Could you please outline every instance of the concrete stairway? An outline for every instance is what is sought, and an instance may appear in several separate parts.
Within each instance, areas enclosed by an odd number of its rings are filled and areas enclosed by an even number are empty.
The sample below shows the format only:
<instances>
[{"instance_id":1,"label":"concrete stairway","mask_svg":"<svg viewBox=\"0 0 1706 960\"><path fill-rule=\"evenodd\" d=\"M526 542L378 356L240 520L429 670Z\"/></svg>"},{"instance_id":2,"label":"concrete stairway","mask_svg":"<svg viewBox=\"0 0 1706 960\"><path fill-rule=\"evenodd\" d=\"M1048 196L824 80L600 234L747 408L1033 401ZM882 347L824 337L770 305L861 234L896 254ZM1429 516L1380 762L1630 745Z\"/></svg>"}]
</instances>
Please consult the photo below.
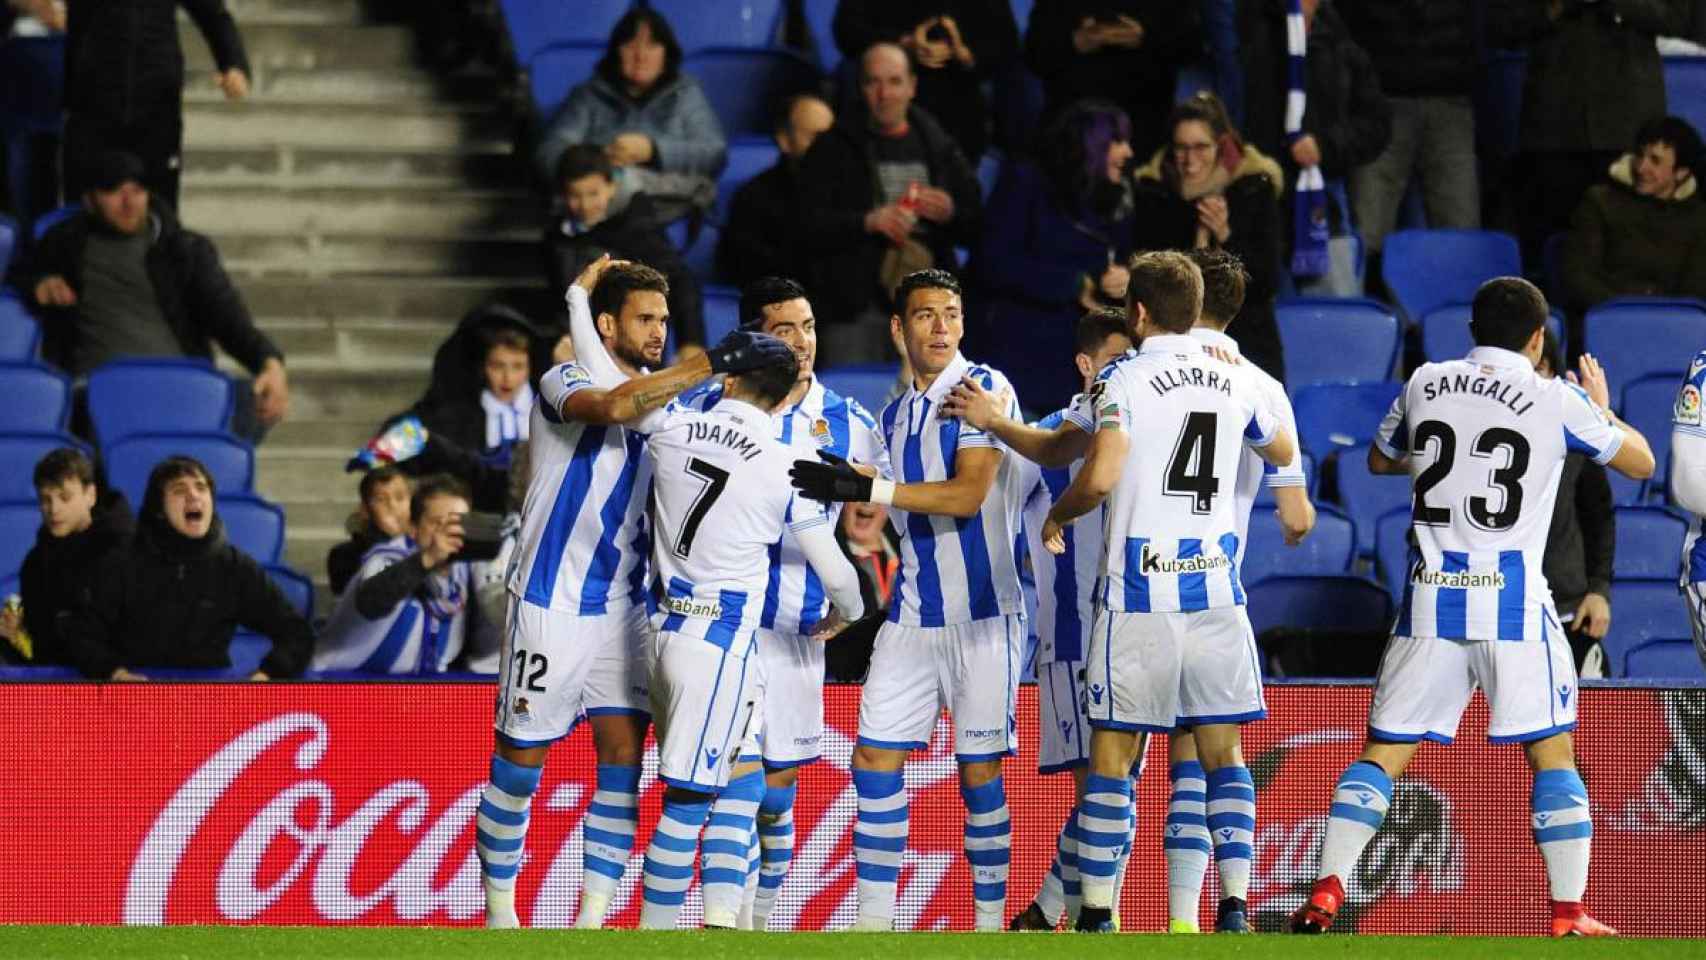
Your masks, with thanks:
<instances>
[{"instance_id":1,"label":"concrete stairway","mask_svg":"<svg viewBox=\"0 0 1706 960\"><path fill-rule=\"evenodd\" d=\"M343 537L342 523L356 502L356 480L342 464L383 418L411 404L424 389L434 350L465 312L502 288L532 282L538 274L538 210L512 172L507 114L492 82L441 79L416 64L414 34L406 23L375 21L360 0L230 0L252 62L251 97L229 104L212 84L212 57L189 21L180 24L188 68L182 216L187 225L212 236L259 323L285 350L293 394L290 415L258 450L257 489L288 512L287 562L319 582L324 610L325 550Z\"/></svg>"}]
</instances>

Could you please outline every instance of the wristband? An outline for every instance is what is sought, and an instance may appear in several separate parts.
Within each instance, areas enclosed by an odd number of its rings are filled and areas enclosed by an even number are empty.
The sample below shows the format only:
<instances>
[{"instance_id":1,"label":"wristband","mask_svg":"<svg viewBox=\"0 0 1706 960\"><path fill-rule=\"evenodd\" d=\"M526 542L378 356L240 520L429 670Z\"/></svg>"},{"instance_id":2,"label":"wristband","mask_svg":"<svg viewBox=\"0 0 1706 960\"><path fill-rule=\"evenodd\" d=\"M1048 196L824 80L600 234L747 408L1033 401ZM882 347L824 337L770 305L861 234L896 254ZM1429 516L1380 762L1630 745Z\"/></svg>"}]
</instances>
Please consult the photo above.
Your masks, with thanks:
<instances>
[{"instance_id":1,"label":"wristband","mask_svg":"<svg viewBox=\"0 0 1706 960\"><path fill-rule=\"evenodd\" d=\"M869 502L886 506L892 505L896 484L892 481L879 478L874 478L872 482L870 498Z\"/></svg>"}]
</instances>

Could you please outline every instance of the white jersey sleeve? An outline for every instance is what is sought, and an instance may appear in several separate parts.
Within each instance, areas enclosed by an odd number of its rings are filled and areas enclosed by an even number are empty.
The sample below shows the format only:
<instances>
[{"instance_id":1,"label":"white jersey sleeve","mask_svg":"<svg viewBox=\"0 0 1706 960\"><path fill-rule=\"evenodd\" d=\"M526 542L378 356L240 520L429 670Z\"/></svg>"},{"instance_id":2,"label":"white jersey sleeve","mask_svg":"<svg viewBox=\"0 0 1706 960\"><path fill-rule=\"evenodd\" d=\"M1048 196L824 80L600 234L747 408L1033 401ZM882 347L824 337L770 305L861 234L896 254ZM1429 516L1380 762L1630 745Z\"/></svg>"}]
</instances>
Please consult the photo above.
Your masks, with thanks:
<instances>
[{"instance_id":1,"label":"white jersey sleeve","mask_svg":"<svg viewBox=\"0 0 1706 960\"><path fill-rule=\"evenodd\" d=\"M1563 405L1563 426L1566 444L1570 451L1582 453L1602 465L1614 457L1622 445L1623 433L1589 398L1579 386L1566 383Z\"/></svg>"},{"instance_id":2,"label":"white jersey sleeve","mask_svg":"<svg viewBox=\"0 0 1706 960\"><path fill-rule=\"evenodd\" d=\"M1407 421L1407 403L1408 389L1400 391L1376 431L1373 441L1374 446L1387 458L1393 460L1400 460L1408 455L1410 446L1409 429Z\"/></svg>"},{"instance_id":3,"label":"white jersey sleeve","mask_svg":"<svg viewBox=\"0 0 1706 960\"><path fill-rule=\"evenodd\" d=\"M627 380L627 376L619 369L603 345L591 312L588 292L577 285L571 284L565 297L570 316L570 334L577 362L589 372L598 386L613 387Z\"/></svg>"},{"instance_id":4,"label":"white jersey sleeve","mask_svg":"<svg viewBox=\"0 0 1706 960\"><path fill-rule=\"evenodd\" d=\"M574 393L597 386L590 370L578 361L556 365L542 375L539 382L539 398L548 408L552 415L560 418L563 402Z\"/></svg>"},{"instance_id":5,"label":"white jersey sleeve","mask_svg":"<svg viewBox=\"0 0 1706 960\"><path fill-rule=\"evenodd\" d=\"M849 622L863 619L866 613L859 586L858 575L836 541L833 526L825 512L814 523L804 526L791 522L790 527L810 567L816 574L837 611Z\"/></svg>"},{"instance_id":6,"label":"white jersey sleeve","mask_svg":"<svg viewBox=\"0 0 1706 960\"><path fill-rule=\"evenodd\" d=\"M1298 434L1294 410L1285 394L1283 386L1276 381L1269 381L1273 389L1267 397L1270 408L1282 426L1293 438L1295 449L1291 462L1279 468L1263 463L1264 485L1272 488L1294 486L1307 486L1307 480L1303 467L1302 445Z\"/></svg>"},{"instance_id":7,"label":"white jersey sleeve","mask_svg":"<svg viewBox=\"0 0 1706 960\"><path fill-rule=\"evenodd\" d=\"M1679 390L1673 407L1670 463L1670 489L1677 502L1698 517L1706 513L1706 426L1702 413L1702 392L1706 387L1706 349L1695 357ZM1697 519L1690 529L1700 525Z\"/></svg>"}]
</instances>

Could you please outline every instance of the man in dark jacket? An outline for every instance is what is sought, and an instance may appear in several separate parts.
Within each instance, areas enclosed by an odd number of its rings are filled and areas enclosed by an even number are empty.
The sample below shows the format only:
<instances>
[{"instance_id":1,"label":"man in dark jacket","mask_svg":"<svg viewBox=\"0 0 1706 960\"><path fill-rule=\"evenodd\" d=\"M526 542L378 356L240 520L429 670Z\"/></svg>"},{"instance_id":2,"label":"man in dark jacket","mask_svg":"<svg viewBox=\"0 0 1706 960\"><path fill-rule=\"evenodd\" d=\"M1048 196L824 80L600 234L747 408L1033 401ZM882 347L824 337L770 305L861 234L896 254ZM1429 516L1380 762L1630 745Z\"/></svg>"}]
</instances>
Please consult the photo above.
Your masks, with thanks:
<instances>
[{"instance_id":1,"label":"man in dark jacket","mask_svg":"<svg viewBox=\"0 0 1706 960\"><path fill-rule=\"evenodd\" d=\"M818 136L833 125L836 117L827 103L813 94L800 94L789 98L778 112L774 138L781 152L776 164L741 186L734 194L717 253L720 271L734 286L741 287L766 276L803 276L805 271L797 234L800 160Z\"/></svg>"},{"instance_id":2,"label":"man in dark jacket","mask_svg":"<svg viewBox=\"0 0 1706 960\"><path fill-rule=\"evenodd\" d=\"M87 165L111 149L134 152L145 163L145 182L167 207L177 208L183 122L181 105L186 76L177 20L177 7L182 4L207 41L217 66L215 80L230 100L247 96L250 69L242 41L224 0L69 0L67 5L66 100L67 116L64 135L65 194L74 197L89 189L92 172Z\"/></svg>"},{"instance_id":3,"label":"man in dark jacket","mask_svg":"<svg viewBox=\"0 0 1706 960\"><path fill-rule=\"evenodd\" d=\"M668 280L671 327L676 331L677 347L704 345L701 292L698 283L663 230L648 196L635 193L619 211L612 202L616 196L615 170L604 149L584 143L565 149L558 163L557 183L565 201L566 215L548 224L543 238L547 279L560 298L583 269L606 253L615 258L643 263L663 273Z\"/></svg>"},{"instance_id":4,"label":"man in dark jacket","mask_svg":"<svg viewBox=\"0 0 1706 960\"><path fill-rule=\"evenodd\" d=\"M192 458L177 456L164 460L151 472L132 544L103 558L88 605L65 620L62 632L68 657L86 676L96 679L139 680L148 667L216 670L230 667L229 646L238 625L271 639L272 649L249 680L294 677L302 673L313 651L312 628L254 560L228 542L214 508L215 486L205 467Z\"/></svg>"},{"instance_id":5,"label":"man in dark jacket","mask_svg":"<svg viewBox=\"0 0 1706 960\"><path fill-rule=\"evenodd\" d=\"M185 356L211 359L215 342L253 374L253 404L238 402L238 432L252 436L282 419L288 407L288 384L281 351L256 326L209 238L180 226L169 207L154 205L142 181L141 161L128 153L106 155L79 212L49 230L19 271L20 286L31 293L43 316L44 358L79 378L109 360L127 356Z\"/></svg>"},{"instance_id":6,"label":"man in dark jacket","mask_svg":"<svg viewBox=\"0 0 1706 960\"><path fill-rule=\"evenodd\" d=\"M1045 116L1050 117L1074 102L1088 98L1109 99L1123 108L1130 117L1133 149L1138 157L1147 157L1166 141L1165 120L1173 103L1179 66L1202 57L1203 48L1198 4L1176 0L1045 0L1034 5L1025 34L1025 59L1032 72L1042 79L1045 93Z\"/></svg>"},{"instance_id":7,"label":"man in dark jacket","mask_svg":"<svg viewBox=\"0 0 1706 960\"><path fill-rule=\"evenodd\" d=\"M866 110L844 118L816 140L801 162L800 235L813 303L819 314L820 355L832 364L879 362L891 354L888 320L892 287L906 274L925 267L956 268L955 246L971 246L981 230L982 200L978 183L959 148L927 112L913 105L917 84L906 52L895 44L879 43L866 52L861 61L861 90Z\"/></svg>"}]
</instances>

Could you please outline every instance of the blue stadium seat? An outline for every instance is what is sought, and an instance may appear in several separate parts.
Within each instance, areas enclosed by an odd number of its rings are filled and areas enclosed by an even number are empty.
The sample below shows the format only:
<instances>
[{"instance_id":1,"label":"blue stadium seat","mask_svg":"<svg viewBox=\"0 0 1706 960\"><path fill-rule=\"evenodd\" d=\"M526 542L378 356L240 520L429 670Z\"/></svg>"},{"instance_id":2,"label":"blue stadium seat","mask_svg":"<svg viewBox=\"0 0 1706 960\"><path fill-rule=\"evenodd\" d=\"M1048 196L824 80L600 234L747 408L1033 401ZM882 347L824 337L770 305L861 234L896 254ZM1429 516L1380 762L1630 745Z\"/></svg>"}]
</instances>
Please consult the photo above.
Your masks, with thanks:
<instances>
[{"instance_id":1,"label":"blue stadium seat","mask_svg":"<svg viewBox=\"0 0 1706 960\"><path fill-rule=\"evenodd\" d=\"M21 300L6 295L0 295L0 361L16 362L33 360L37 355L40 339L40 327Z\"/></svg>"},{"instance_id":2,"label":"blue stadium seat","mask_svg":"<svg viewBox=\"0 0 1706 960\"><path fill-rule=\"evenodd\" d=\"M615 24L632 5L631 0L577 0L573 4L559 0L499 0L508 33L518 66L529 67L534 57L546 46L559 42L595 43L601 48L605 45Z\"/></svg>"},{"instance_id":3,"label":"blue stadium seat","mask_svg":"<svg viewBox=\"0 0 1706 960\"><path fill-rule=\"evenodd\" d=\"M1010 4L1021 38L1028 28L1029 20L1037 0L1010 0Z\"/></svg>"},{"instance_id":4,"label":"blue stadium seat","mask_svg":"<svg viewBox=\"0 0 1706 960\"><path fill-rule=\"evenodd\" d=\"M1543 291L1548 300L1553 303L1562 303L1565 299L1563 279L1563 249L1568 237L1568 232L1559 232L1548 236L1544 244L1542 273Z\"/></svg>"},{"instance_id":5,"label":"blue stadium seat","mask_svg":"<svg viewBox=\"0 0 1706 960\"><path fill-rule=\"evenodd\" d=\"M692 243L683 250L683 258L688 271L703 285L718 284L722 278L717 262L716 253L720 240L720 226L707 222L702 224Z\"/></svg>"},{"instance_id":6,"label":"blue stadium seat","mask_svg":"<svg viewBox=\"0 0 1706 960\"><path fill-rule=\"evenodd\" d=\"M149 474L156 465L169 456L184 455L195 458L205 466L214 480L216 496L252 493L253 469L253 452L248 444L224 434L210 433L161 433L131 435L103 449L110 485L124 494L136 508L142 504Z\"/></svg>"},{"instance_id":7,"label":"blue stadium seat","mask_svg":"<svg viewBox=\"0 0 1706 960\"><path fill-rule=\"evenodd\" d=\"M703 316L707 346L714 345L740 325L739 308L740 292L732 288L713 286L703 290Z\"/></svg>"},{"instance_id":8,"label":"blue stadium seat","mask_svg":"<svg viewBox=\"0 0 1706 960\"><path fill-rule=\"evenodd\" d=\"M745 183L774 166L780 156L780 151L772 136L748 136L730 139L727 154L727 164L718 179L716 201L710 218L717 224L726 224L734 194Z\"/></svg>"},{"instance_id":9,"label":"blue stadium seat","mask_svg":"<svg viewBox=\"0 0 1706 960\"><path fill-rule=\"evenodd\" d=\"M19 573L26 556L33 547L41 524L41 514L35 503L19 502L0 503L0 576L9 576ZM1 600L6 594L0 594Z\"/></svg>"},{"instance_id":10,"label":"blue stadium seat","mask_svg":"<svg viewBox=\"0 0 1706 960\"><path fill-rule=\"evenodd\" d=\"M1652 581L1613 581L1610 600L1613 616L1611 629L1602 642L1611 676L1617 677L1626 676L1628 653L1636 647L1652 640L1691 637L1691 630L1687 608L1687 602L1675 584Z\"/></svg>"},{"instance_id":11,"label":"blue stadium seat","mask_svg":"<svg viewBox=\"0 0 1706 960\"><path fill-rule=\"evenodd\" d=\"M1285 627L1379 634L1389 630L1392 619L1392 605L1385 588L1371 580L1350 574L1308 576L1276 576L1246 587L1248 614L1257 637L1271 629Z\"/></svg>"},{"instance_id":12,"label":"blue stadium seat","mask_svg":"<svg viewBox=\"0 0 1706 960\"><path fill-rule=\"evenodd\" d=\"M1697 131L1706 130L1706 57L1692 56L1668 56L1663 59L1663 67L1667 106L1670 113L1681 117L1689 122Z\"/></svg>"},{"instance_id":13,"label":"blue stadium seat","mask_svg":"<svg viewBox=\"0 0 1706 960\"><path fill-rule=\"evenodd\" d=\"M992 146L979 160L976 173L982 197L987 200L999 178L1003 161L1000 152Z\"/></svg>"},{"instance_id":14,"label":"blue stadium seat","mask_svg":"<svg viewBox=\"0 0 1706 960\"><path fill-rule=\"evenodd\" d=\"M836 43L833 32L834 15L840 0L802 0L803 13L811 48L814 52L819 66L827 76L835 74L842 61L842 55Z\"/></svg>"},{"instance_id":15,"label":"blue stadium seat","mask_svg":"<svg viewBox=\"0 0 1706 960\"><path fill-rule=\"evenodd\" d=\"M0 575L0 600L19 594L21 588L19 575L15 573Z\"/></svg>"},{"instance_id":16,"label":"blue stadium seat","mask_svg":"<svg viewBox=\"0 0 1706 960\"><path fill-rule=\"evenodd\" d=\"M271 640L259 635L239 628L233 635L228 651L231 665L228 669L219 671L196 671L208 675L208 679L246 677L253 673L271 650ZM148 670L145 674L155 674L158 670Z\"/></svg>"},{"instance_id":17,"label":"blue stadium seat","mask_svg":"<svg viewBox=\"0 0 1706 960\"><path fill-rule=\"evenodd\" d=\"M34 220L31 228L33 241L39 241L50 229L77 213L82 209L80 205L74 204L67 204L42 215Z\"/></svg>"},{"instance_id":18,"label":"blue stadium seat","mask_svg":"<svg viewBox=\"0 0 1706 960\"><path fill-rule=\"evenodd\" d=\"M1396 231L1385 239L1382 276L1410 323L1417 323L1431 311L1446 304L1471 301L1480 283L1498 276L1522 276L1521 255L1516 239L1507 234L1490 231L1450 229Z\"/></svg>"},{"instance_id":19,"label":"blue stadium seat","mask_svg":"<svg viewBox=\"0 0 1706 960\"><path fill-rule=\"evenodd\" d=\"M839 366L818 373L818 377L830 389L843 396L854 399L873 417L879 416L886 397L897 382L899 371L899 363L879 363L873 364Z\"/></svg>"},{"instance_id":20,"label":"blue stadium seat","mask_svg":"<svg viewBox=\"0 0 1706 960\"><path fill-rule=\"evenodd\" d=\"M1612 576L1618 580L1654 580L1675 584L1681 572L1681 547L1687 531L1687 521L1662 507L1621 506L1615 510L1615 547Z\"/></svg>"},{"instance_id":21,"label":"blue stadium seat","mask_svg":"<svg viewBox=\"0 0 1706 960\"><path fill-rule=\"evenodd\" d=\"M1630 678L1666 680L1706 681L1706 667L1702 663L1698 652L1690 639L1659 640L1644 644L1630 651L1627 657L1625 675Z\"/></svg>"},{"instance_id":22,"label":"blue stadium seat","mask_svg":"<svg viewBox=\"0 0 1706 960\"><path fill-rule=\"evenodd\" d=\"M1669 463L1674 406L1685 373L1679 370L1672 374L1661 373L1630 382L1623 389L1619 415L1647 439L1654 455L1656 464L1655 475L1646 482L1649 491L1660 492L1668 487Z\"/></svg>"},{"instance_id":23,"label":"blue stadium seat","mask_svg":"<svg viewBox=\"0 0 1706 960\"><path fill-rule=\"evenodd\" d=\"M84 443L68 435L60 433L0 433L0 501L22 501L34 503L37 497L33 481L33 473L36 463L50 451L63 447L74 447L86 453L91 453Z\"/></svg>"},{"instance_id":24,"label":"blue stadium seat","mask_svg":"<svg viewBox=\"0 0 1706 960\"><path fill-rule=\"evenodd\" d=\"M1376 566L1380 581L1385 585L1395 606L1402 602L1404 586L1408 576L1410 559L1409 538L1412 512L1409 505L1383 513L1375 522L1375 544Z\"/></svg>"},{"instance_id":25,"label":"blue stadium seat","mask_svg":"<svg viewBox=\"0 0 1706 960\"><path fill-rule=\"evenodd\" d=\"M71 383L69 378L55 370L31 363L2 363L0 367L0 397L4 397L4 402L0 402L0 433L34 433L62 431L68 423L71 404Z\"/></svg>"},{"instance_id":26,"label":"blue stadium seat","mask_svg":"<svg viewBox=\"0 0 1706 960\"><path fill-rule=\"evenodd\" d=\"M1403 385L1393 382L1356 384L1319 384L1303 387L1296 391L1293 402L1301 445L1319 461L1341 449L1368 445Z\"/></svg>"},{"instance_id":27,"label":"blue stadium seat","mask_svg":"<svg viewBox=\"0 0 1706 960\"><path fill-rule=\"evenodd\" d=\"M673 29L683 50L693 52L712 47L745 48L769 48L779 44L786 0L722 0L713 4L700 0L648 0L647 5L661 14Z\"/></svg>"},{"instance_id":28,"label":"blue stadium seat","mask_svg":"<svg viewBox=\"0 0 1706 960\"><path fill-rule=\"evenodd\" d=\"M14 252L17 248L18 234L18 225L11 217L0 215L0 277L4 277L9 270Z\"/></svg>"},{"instance_id":29,"label":"blue stadium seat","mask_svg":"<svg viewBox=\"0 0 1706 960\"><path fill-rule=\"evenodd\" d=\"M222 521L228 541L263 565L275 563L279 559L285 539L285 514L281 508L258 497L248 496L221 496L217 499L216 514Z\"/></svg>"},{"instance_id":30,"label":"blue stadium seat","mask_svg":"<svg viewBox=\"0 0 1706 960\"><path fill-rule=\"evenodd\" d=\"M1241 581L1252 585L1273 576L1298 576L1348 573L1355 556L1356 531L1350 520L1330 508L1324 507L1318 510L1316 527L1299 546L1286 547L1279 519L1270 511L1256 511L1251 514L1247 543L1240 570Z\"/></svg>"},{"instance_id":31,"label":"blue stadium seat","mask_svg":"<svg viewBox=\"0 0 1706 960\"><path fill-rule=\"evenodd\" d=\"M1376 382L1391 379L1401 342L1399 323L1389 306L1364 298L1300 297L1281 299L1276 306L1276 318L1285 353L1286 384L1293 395L1299 387L1320 382Z\"/></svg>"},{"instance_id":32,"label":"blue stadium seat","mask_svg":"<svg viewBox=\"0 0 1706 960\"><path fill-rule=\"evenodd\" d=\"M1358 529L1358 553L1367 556L1375 553L1378 519L1394 509L1408 509L1411 502L1411 485L1408 475L1377 475L1369 471L1367 463L1367 447L1359 447L1342 451L1336 459L1339 501Z\"/></svg>"},{"instance_id":33,"label":"blue stadium seat","mask_svg":"<svg viewBox=\"0 0 1706 960\"><path fill-rule=\"evenodd\" d=\"M682 69L697 79L720 121L726 136L733 137L743 134L763 136L771 133L774 105L787 96L816 89L820 74L811 62L793 51L772 49L708 48L692 53L684 58Z\"/></svg>"},{"instance_id":34,"label":"blue stadium seat","mask_svg":"<svg viewBox=\"0 0 1706 960\"><path fill-rule=\"evenodd\" d=\"M314 611L314 587L311 580L297 571L286 566L274 563L266 566L267 574L295 608L307 619L312 620Z\"/></svg>"},{"instance_id":35,"label":"blue stadium seat","mask_svg":"<svg viewBox=\"0 0 1706 960\"><path fill-rule=\"evenodd\" d=\"M1470 303L1452 303L1433 309L1421 319L1420 324L1424 359L1430 363L1464 358L1474 346L1473 337L1469 327L1472 310ZM1555 308L1546 320L1548 327L1562 340L1563 326L1561 314Z\"/></svg>"},{"instance_id":36,"label":"blue stadium seat","mask_svg":"<svg viewBox=\"0 0 1706 960\"><path fill-rule=\"evenodd\" d=\"M89 374L87 400L95 435L103 449L132 434L171 432L215 432L225 430L230 422L235 400L232 380L202 360L166 358L138 358L108 362Z\"/></svg>"},{"instance_id":37,"label":"blue stadium seat","mask_svg":"<svg viewBox=\"0 0 1706 960\"><path fill-rule=\"evenodd\" d=\"M534 56L529 67L529 93L535 109L541 119L548 119L554 115L565 100L572 88L590 78L605 49L603 43L564 42L552 44L538 51Z\"/></svg>"},{"instance_id":38,"label":"blue stadium seat","mask_svg":"<svg viewBox=\"0 0 1706 960\"><path fill-rule=\"evenodd\" d=\"M1697 300L1652 298L1619 298L1598 305L1588 311L1583 322L1585 351L1593 354L1605 368L1609 381L1614 384L1629 384L1653 374L1671 374L1678 386L1693 353L1706 343L1706 303Z\"/></svg>"},{"instance_id":39,"label":"blue stadium seat","mask_svg":"<svg viewBox=\"0 0 1706 960\"><path fill-rule=\"evenodd\" d=\"M1318 488L1318 472L1314 457L1306 452L1301 452L1303 470L1305 478L1305 487L1313 498L1315 492ZM1272 509L1275 505L1273 488L1264 484L1258 487L1254 505L1255 509Z\"/></svg>"}]
</instances>

